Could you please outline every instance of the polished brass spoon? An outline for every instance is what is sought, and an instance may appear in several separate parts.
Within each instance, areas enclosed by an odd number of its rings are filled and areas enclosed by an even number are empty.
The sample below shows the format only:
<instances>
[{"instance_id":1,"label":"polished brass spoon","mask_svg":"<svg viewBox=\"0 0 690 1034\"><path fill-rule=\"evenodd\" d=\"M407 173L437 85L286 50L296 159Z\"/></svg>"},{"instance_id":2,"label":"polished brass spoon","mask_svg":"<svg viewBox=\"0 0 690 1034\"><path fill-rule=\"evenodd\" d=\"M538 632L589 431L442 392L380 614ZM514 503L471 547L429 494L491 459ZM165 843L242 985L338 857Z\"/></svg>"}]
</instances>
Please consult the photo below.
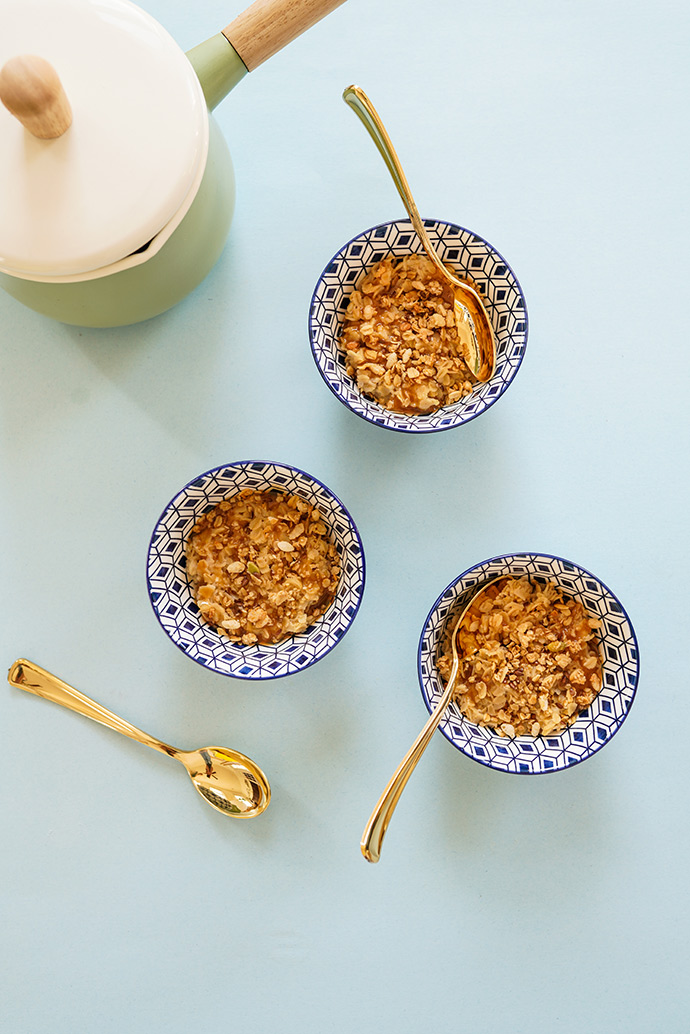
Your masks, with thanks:
<instances>
[{"instance_id":1,"label":"polished brass spoon","mask_svg":"<svg viewBox=\"0 0 690 1034\"><path fill-rule=\"evenodd\" d=\"M452 665L447 684L442 695L421 732L391 778L370 817L361 840L361 851L366 860L373 863L378 862L385 834L400 797L413 771L429 743L440 722L452 696L459 671L460 659L457 652L457 633L470 608L489 587L497 581L503 580L506 576L499 576L484 583L480 589L474 593L455 622L451 633Z\"/></svg>"},{"instance_id":2,"label":"polished brass spoon","mask_svg":"<svg viewBox=\"0 0 690 1034\"><path fill-rule=\"evenodd\" d=\"M199 794L213 807L224 814L239 818L248 818L261 814L269 804L271 792L265 775L253 761L239 752L223 747L211 746L192 751L181 751L158 740L128 723L47 671L27 660L21 659L12 664L7 678L11 685L49 700L94 720L120 733L178 760L183 764Z\"/></svg>"},{"instance_id":3,"label":"polished brass spoon","mask_svg":"<svg viewBox=\"0 0 690 1034\"><path fill-rule=\"evenodd\" d=\"M456 276L446 267L429 238L413 198L401 165L388 134L379 116L367 95L359 86L351 85L344 90L343 98L359 117L375 143L389 170L415 230L427 254L453 289L455 318L463 357L473 375L481 382L489 381L494 374L496 363L496 343L493 328L481 296L472 286Z\"/></svg>"}]
</instances>

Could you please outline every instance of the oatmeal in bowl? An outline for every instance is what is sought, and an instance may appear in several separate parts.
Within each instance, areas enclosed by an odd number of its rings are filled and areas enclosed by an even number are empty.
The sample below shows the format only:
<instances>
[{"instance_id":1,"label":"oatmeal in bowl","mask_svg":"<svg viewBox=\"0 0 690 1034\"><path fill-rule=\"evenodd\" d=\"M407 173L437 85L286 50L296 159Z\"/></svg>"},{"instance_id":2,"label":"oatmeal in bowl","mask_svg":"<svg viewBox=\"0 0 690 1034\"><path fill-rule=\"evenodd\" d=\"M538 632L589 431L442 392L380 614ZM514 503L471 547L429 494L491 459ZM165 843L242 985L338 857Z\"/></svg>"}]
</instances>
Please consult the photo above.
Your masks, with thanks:
<instances>
[{"instance_id":1,"label":"oatmeal in bowl","mask_svg":"<svg viewBox=\"0 0 690 1034\"><path fill-rule=\"evenodd\" d=\"M504 393L518 371L527 341L527 316L521 288L506 261L482 238L453 224L427 220L424 224L444 263L477 291L484 301L496 337L497 359L495 375L485 383L478 383L464 363L454 315L452 289L441 278L407 219L374 227L353 239L333 257L318 282L311 303L309 324L312 353L323 380L340 401L363 419L393 430L416 433L437 431L459 426L484 412Z\"/></svg>"},{"instance_id":2,"label":"oatmeal in bowl","mask_svg":"<svg viewBox=\"0 0 690 1034\"><path fill-rule=\"evenodd\" d=\"M194 600L203 619L232 641L246 645L273 644L306 631L323 615L335 598L340 574L340 563L336 547L317 508L299 496L279 490L245 488L235 495L222 500L196 522L189 535L186 548L186 569Z\"/></svg>"},{"instance_id":3,"label":"oatmeal in bowl","mask_svg":"<svg viewBox=\"0 0 690 1034\"><path fill-rule=\"evenodd\" d=\"M564 769L585 760L604 746L621 726L635 697L639 671L638 647L632 625L620 602L598 578L571 562L549 555L523 553L492 558L463 573L443 591L427 617L419 643L418 670L424 703L431 712L442 692L451 670L451 632L464 607L470 606L457 633L459 669L452 700L439 727L456 748L472 759L500 771L524 774L544 773Z\"/></svg>"},{"instance_id":4,"label":"oatmeal in bowl","mask_svg":"<svg viewBox=\"0 0 690 1034\"><path fill-rule=\"evenodd\" d=\"M228 676L250 679L277 678L300 671L326 655L345 634L357 613L364 589L364 556L360 536L346 508L328 488L305 472L284 464L257 461L231 464L208 471L189 483L167 506L153 530L147 569L150 600L159 622L175 644L196 662Z\"/></svg>"},{"instance_id":5,"label":"oatmeal in bowl","mask_svg":"<svg viewBox=\"0 0 690 1034\"><path fill-rule=\"evenodd\" d=\"M351 293L344 313L339 345L345 356L346 369L364 396L393 412L412 414L431 413L457 402L471 393L476 382L463 357L456 324L452 286L440 278L434 263L424 254L410 254L399 258L388 256L376 262Z\"/></svg>"}]
</instances>

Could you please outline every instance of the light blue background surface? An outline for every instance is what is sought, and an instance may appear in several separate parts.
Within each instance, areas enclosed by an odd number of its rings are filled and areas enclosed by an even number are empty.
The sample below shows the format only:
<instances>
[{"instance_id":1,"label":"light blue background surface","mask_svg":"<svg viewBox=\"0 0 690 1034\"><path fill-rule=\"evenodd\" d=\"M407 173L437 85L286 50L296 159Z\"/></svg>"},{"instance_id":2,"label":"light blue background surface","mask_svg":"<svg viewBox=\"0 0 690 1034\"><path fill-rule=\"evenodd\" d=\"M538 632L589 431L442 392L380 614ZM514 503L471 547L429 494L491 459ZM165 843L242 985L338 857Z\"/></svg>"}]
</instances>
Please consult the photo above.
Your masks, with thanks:
<instances>
[{"instance_id":1,"label":"light blue background surface","mask_svg":"<svg viewBox=\"0 0 690 1034\"><path fill-rule=\"evenodd\" d=\"M240 824L203 805L178 765L87 720L9 687L0 693L2 716L2 1029L9 1034L165 1034L222 1029L258 1034L313 1032L541 1034L686 1031L688 1007L688 509L688 9L685 0L611 2L348 0L347 4L240 84L216 112L236 161L238 205L231 238L219 264L196 292L169 314L134 328L97 332L56 325L0 296L2 662L27 655L141 727L180 747L227 743L258 759L272 782L273 801L262 818ZM358 842L372 806L426 717L415 674L418 637L428 609L454 575L491 555L523 549L557 553L595 572L625 603L640 641L643 677L629 719L609 746L584 765L553 777L511 777L484 770L436 735L398 806L377 867L362 860ZM524 288L531 322L527 356L513 386L494 408L465 428L416 439L371 427L348 412L327 392L310 357L306 326L311 289L330 256L357 232L403 210L374 144L339 96L351 81L365 87L390 130L423 215L470 226L506 256ZM195 474L225 461L276 458L310 471L340 496L359 525L369 566L365 599L352 630L331 654L304 674L263 686L227 679L193 665L162 634L146 597L145 561L150 531L168 499ZM186 49L223 28L242 7L213 0L146 0L144 4Z\"/></svg>"}]
</instances>

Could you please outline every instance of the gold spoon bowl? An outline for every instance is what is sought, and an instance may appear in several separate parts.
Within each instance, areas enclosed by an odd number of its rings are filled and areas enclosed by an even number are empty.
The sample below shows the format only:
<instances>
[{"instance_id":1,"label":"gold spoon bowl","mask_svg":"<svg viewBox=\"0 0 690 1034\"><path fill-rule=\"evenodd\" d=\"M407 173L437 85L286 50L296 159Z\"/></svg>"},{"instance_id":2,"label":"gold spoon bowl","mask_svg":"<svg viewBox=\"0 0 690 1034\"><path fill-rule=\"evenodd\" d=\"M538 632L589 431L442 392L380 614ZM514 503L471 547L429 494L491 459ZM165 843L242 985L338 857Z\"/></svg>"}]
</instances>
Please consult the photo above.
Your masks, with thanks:
<instances>
[{"instance_id":1,"label":"gold spoon bowl","mask_svg":"<svg viewBox=\"0 0 690 1034\"><path fill-rule=\"evenodd\" d=\"M223 747L211 746L189 751L180 750L161 741L138 729L36 664L21 658L13 664L8 673L8 680L11 685L56 703L104 725L132 739L178 760L186 769L196 790L208 804L221 813L237 818L250 818L261 814L270 802L271 790L265 775L254 761L237 751Z\"/></svg>"}]
</instances>

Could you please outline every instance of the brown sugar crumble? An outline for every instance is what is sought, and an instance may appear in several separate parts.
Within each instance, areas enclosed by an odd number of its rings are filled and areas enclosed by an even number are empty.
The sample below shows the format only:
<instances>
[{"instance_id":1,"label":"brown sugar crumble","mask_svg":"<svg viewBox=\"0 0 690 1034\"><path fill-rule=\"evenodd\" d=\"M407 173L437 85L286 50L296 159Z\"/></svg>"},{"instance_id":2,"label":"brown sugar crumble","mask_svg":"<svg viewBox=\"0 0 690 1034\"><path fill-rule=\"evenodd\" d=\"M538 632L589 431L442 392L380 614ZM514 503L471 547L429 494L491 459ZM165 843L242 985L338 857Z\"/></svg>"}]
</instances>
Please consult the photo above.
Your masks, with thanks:
<instances>
[{"instance_id":1,"label":"brown sugar crumble","mask_svg":"<svg viewBox=\"0 0 690 1034\"><path fill-rule=\"evenodd\" d=\"M597 632L600 622L587 613L583 605L552 583L533 583L526 577L502 579L487 589L470 609L457 634L457 645L460 664L454 699L462 713L473 723L492 728L502 736L542 736L563 732L594 699L602 686L602 662ZM438 666L442 678L447 682L452 664L451 642L448 635L439 655Z\"/></svg>"},{"instance_id":2,"label":"brown sugar crumble","mask_svg":"<svg viewBox=\"0 0 690 1034\"><path fill-rule=\"evenodd\" d=\"M340 571L340 564L336 548L318 509L299 497L277 490L245 490L221 502L198 521L191 532L186 549L187 571L194 599L203 618L231 640L246 645L276 643L290 636L304 632L326 611L336 594Z\"/></svg>"},{"instance_id":3,"label":"brown sugar crumble","mask_svg":"<svg viewBox=\"0 0 690 1034\"><path fill-rule=\"evenodd\" d=\"M453 291L448 283L443 282L434 263L425 255L411 254L401 258L387 257L375 264L352 293L345 313L340 346L345 353L347 373L355 379L361 392L389 410L405 413L426 413L451 404L470 394L476 381L463 359L455 320Z\"/></svg>"}]
</instances>

